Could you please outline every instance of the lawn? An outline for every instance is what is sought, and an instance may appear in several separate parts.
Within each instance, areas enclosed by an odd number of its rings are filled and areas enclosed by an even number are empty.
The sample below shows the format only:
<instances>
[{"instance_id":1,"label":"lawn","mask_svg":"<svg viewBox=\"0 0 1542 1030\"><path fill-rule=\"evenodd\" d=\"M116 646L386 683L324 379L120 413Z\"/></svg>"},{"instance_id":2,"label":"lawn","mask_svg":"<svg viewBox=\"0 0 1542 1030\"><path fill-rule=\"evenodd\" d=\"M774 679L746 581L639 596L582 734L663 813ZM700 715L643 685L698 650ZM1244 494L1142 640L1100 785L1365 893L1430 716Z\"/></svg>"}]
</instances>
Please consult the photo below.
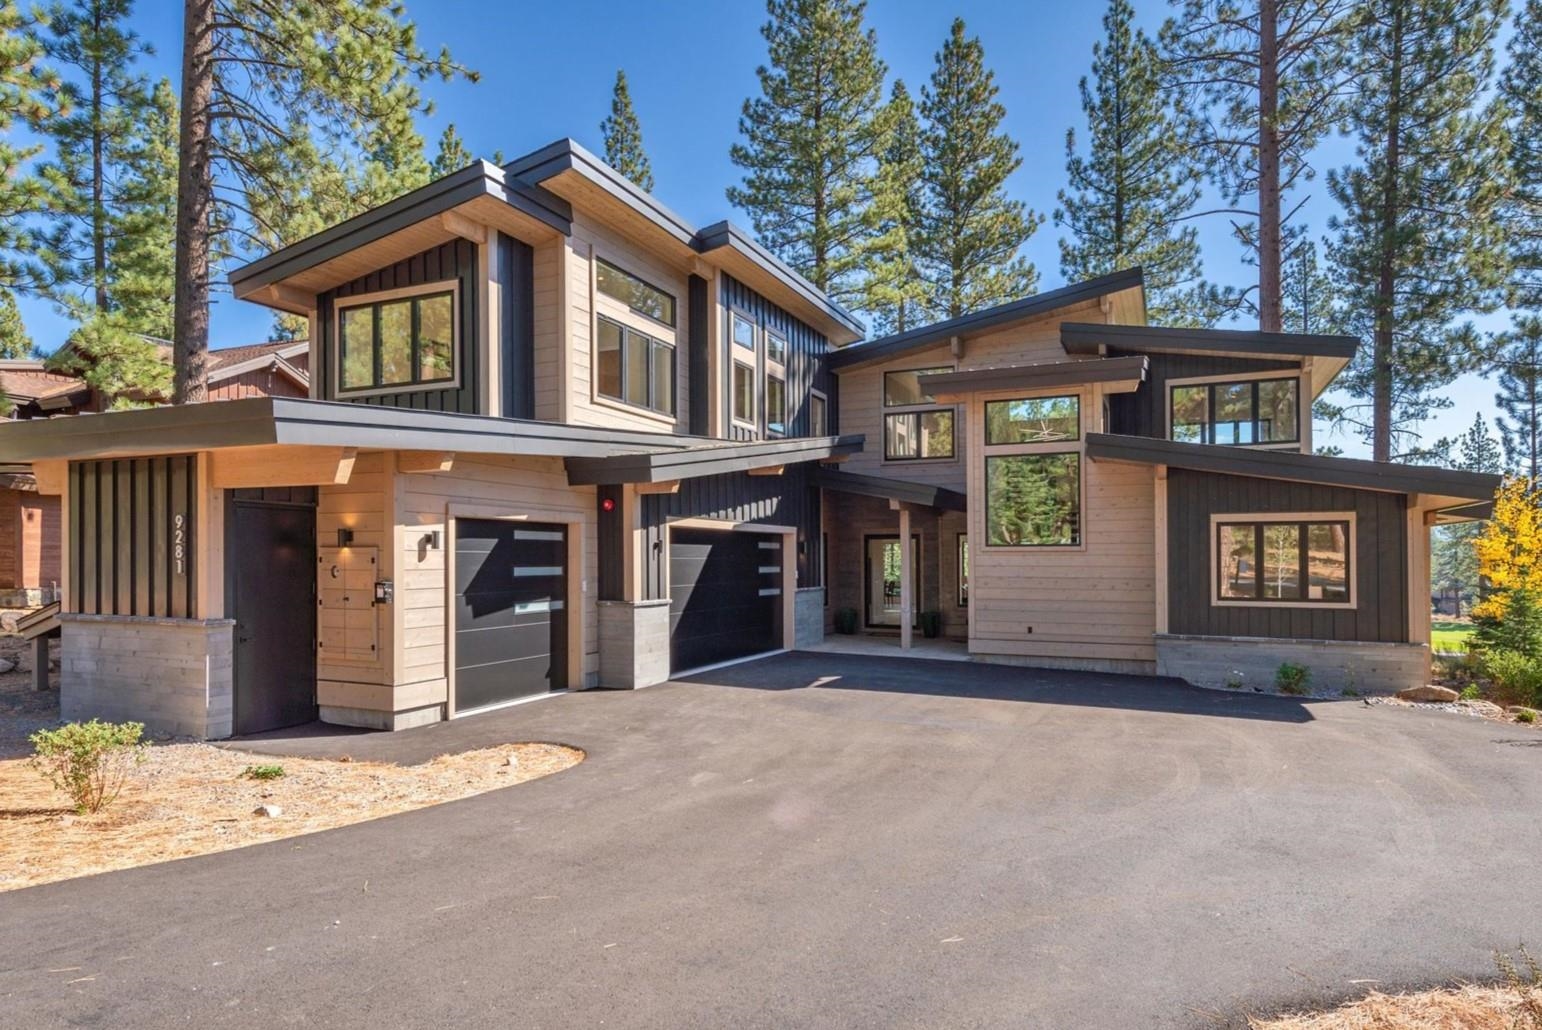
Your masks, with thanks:
<instances>
[{"instance_id":1,"label":"lawn","mask_svg":"<svg viewBox=\"0 0 1542 1030\"><path fill-rule=\"evenodd\" d=\"M1473 624L1466 622L1452 622L1435 623L1431 633L1431 646L1434 651L1448 653L1460 653L1468 650L1468 642L1474 631Z\"/></svg>"}]
</instances>

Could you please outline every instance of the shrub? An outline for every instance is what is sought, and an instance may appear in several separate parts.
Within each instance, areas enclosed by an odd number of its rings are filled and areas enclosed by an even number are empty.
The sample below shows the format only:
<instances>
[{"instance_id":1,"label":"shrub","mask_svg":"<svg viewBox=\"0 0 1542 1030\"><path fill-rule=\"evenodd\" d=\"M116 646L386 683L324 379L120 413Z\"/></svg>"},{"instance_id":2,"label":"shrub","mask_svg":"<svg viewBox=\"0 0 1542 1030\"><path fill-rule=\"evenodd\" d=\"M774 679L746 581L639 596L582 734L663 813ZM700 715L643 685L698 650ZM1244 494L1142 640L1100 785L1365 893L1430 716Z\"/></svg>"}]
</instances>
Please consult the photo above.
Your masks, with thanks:
<instances>
[{"instance_id":1,"label":"shrub","mask_svg":"<svg viewBox=\"0 0 1542 1030\"><path fill-rule=\"evenodd\" d=\"M262 765L248 765L239 776L243 778L258 780L270 780L280 778L286 774L284 768L278 764L266 764Z\"/></svg>"},{"instance_id":2,"label":"shrub","mask_svg":"<svg viewBox=\"0 0 1542 1030\"><path fill-rule=\"evenodd\" d=\"M1472 640L1472 648L1480 652L1508 651L1530 656L1542 656L1542 607L1535 592L1525 586L1493 593L1481 614L1474 616L1475 630Z\"/></svg>"},{"instance_id":3,"label":"shrub","mask_svg":"<svg viewBox=\"0 0 1542 1030\"><path fill-rule=\"evenodd\" d=\"M1515 713L1515 719L1517 722L1530 724L1535 722L1536 718L1536 711L1530 708L1523 707Z\"/></svg>"},{"instance_id":4,"label":"shrub","mask_svg":"<svg viewBox=\"0 0 1542 1030\"><path fill-rule=\"evenodd\" d=\"M1521 652L1508 650L1483 651L1480 659L1482 671L1491 681L1490 695L1499 703L1533 705L1542 702L1542 662Z\"/></svg>"},{"instance_id":5,"label":"shrub","mask_svg":"<svg viewBox=\"0 0 1542 1030\"><path fill-rule=\"evenodd\" d=\"M1311 676L1309 669L1302 665L1288 661L1280 664L1276 673L1275 684L1277 689L1282 693L1292 695L1306 695Z\"/></svg>"},{"instance_id":6,"label":"shrub","mask_svg":"<svg viewBox=\"0 0 1542 1030\"><path fill-rule=\"evenodd\" d=\"M1479 687L1475 684L1469 684L1460 691L1460 699L1469 701L1479 699L1482 693Z\"/></svg>"},{"instance_id":7,"label":"shrub","mask_svg":"<svg viewBox=\"0 0 1542 1030\"><path fill-rule=\"evenodd\" d=\"M135 722L113 724L93 720L86 723L70 723L56 729L38 731L29 738L35 750L31 763L57 789L69 793L78 812L98 812L116 799L132 769L142 761L148 744L142 741L143 724Z\"/></svg>"},{"instance_id":8,"label":"shrub","mask_svg":"<svg viewBox=\"0 0 1542 1030\"><path fill-rule=\"evenodd\" d=\"M858 613L855 608L843 607L835 612L833 621L836 632L843 635L851 635L856 633L858 620Z\"/></svg>"}]
</instances>

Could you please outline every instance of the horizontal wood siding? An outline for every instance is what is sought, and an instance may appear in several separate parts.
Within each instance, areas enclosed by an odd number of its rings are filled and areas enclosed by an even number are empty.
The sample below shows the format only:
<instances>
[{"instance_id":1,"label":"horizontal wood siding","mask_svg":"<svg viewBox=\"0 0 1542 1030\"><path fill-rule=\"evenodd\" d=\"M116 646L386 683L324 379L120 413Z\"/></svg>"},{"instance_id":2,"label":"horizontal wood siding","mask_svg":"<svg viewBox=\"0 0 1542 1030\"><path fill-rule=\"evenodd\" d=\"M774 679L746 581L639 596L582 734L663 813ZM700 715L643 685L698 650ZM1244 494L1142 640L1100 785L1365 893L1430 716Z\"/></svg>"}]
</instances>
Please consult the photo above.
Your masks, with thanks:
<instances>
[{"instance_id":1,"label":"horizontal wood siding","mask_svg":"<svg viewBox=\"0 0 1542 1030\"><path fill-rule=\"evenodd\" d=\"M485 369L477 359L478 315L482 302L477 245L458 238L318 295L318 328L321 341L321 367L312 371L313 378L320 386L318 397L402 408L479 414L479 383ZM339 299L457 279L460 286L458 337L454 361L460 377L457 388L409 390L364 397L337 397L334 381L336 348L335 303Z\"/></svg>"},{"instance_id":2,"label":"horizontal wood siding","mask_svg":"<svg viewBox=\"0 0 1542 1030\"><path fill-rule=\"evenodd\" d=\"M1109 396L1109 432L1163 439L1167 439L1166 400L1169 380L1228 375L1244 375L1298 369L1298 362L1194 355L1149 355L1148 380L1134 393ZM1121 356L1136 352L1111 351L1109 356Z\"/></svg>"},{"instance_id":3,"label":"horizontal wood siding","mask_svg":"<svg viewBox=\"0 0 1542 1030\"><path fill-rule=\"evenodd\" d=\"M773 329L783 335L788 342L787 370L788 436L807 436L810 431L808 398L811 390L818 389L831 401L826 416L832 429L836 425L833 407L835 398L834 376L827 369L824 359L830 349L828 338L726 273L721 276L721 288L723 328L720 337L723 349L721 395L724 399L723 416L727 438L737 440L765 439L764 396L765 366L764 329ZM762 340L757 356L757 377L760 410L757 414L758 431L733 424L730 416L732 359L735 348L731 338L731 313L734 309L751 315L762 329Z\"/></svg>"},{"instance_id":4,"label":"horizontal wood siding","mask_svg":"<svg viewBox=\"0 0 1542 1030\"><path fill-rule=\"evenodd\" d=\"M1407 600L1405 495L1172 469L1168 479L1169 631L1176 634L1219 635L1378 642L1407 641ZM1246 514L1314 512L1356 512L1355 609L1276 608L1211 604L1211 577L1215 575L1211 518L1215 514Z\"/></svg>"},{"instance_id":5,"label":"horizontal wood siding","mask_svg":"<svg viewBox=\"0 0 1542 1030\"><path fill-rule=\"evenodd\" d=\"M669 588L665 539L668 522L686 518L703 518L735 522L764 523L798 528L797 581L799 586L818 585L821 492L808 484L804 466L792 466L781 476L751 476L743 472L684 480L675 494L649 494L641 496L641 519L644 532L644 598L651 599L667 597Z\"/></svg>"},{"instance_id":6,"label":"horizontal wood siding","mask_svg":"<svg viewBox=\"0 0 1542 1030\"><path fill-rule=\"evenodd\" d=\"M71 546L70 555L73 611L88 614L192 618L196 610L197 458L193 455L70 463L69 481ZM177 540L179 515L183 539Z\"/></svg>"}]
</instances>

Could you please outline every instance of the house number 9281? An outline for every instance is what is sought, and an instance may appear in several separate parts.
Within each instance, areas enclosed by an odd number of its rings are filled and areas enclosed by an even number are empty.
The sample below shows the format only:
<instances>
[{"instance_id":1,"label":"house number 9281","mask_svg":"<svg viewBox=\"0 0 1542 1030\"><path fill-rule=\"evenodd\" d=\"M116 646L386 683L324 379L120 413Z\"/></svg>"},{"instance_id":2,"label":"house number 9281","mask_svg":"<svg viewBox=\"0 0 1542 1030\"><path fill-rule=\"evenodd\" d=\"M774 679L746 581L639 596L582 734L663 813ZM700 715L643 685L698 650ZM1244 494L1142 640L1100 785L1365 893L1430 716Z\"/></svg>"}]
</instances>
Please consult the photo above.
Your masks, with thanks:
<instances>
[{"instance_id":1,"label":"house number 9281","mask_svg":"<svg viewBox=\"0 0 1542 1030\"><path fill-rule=\"evenodd\" d=\"M187 520L185 513L176 513L173 520L173 556L174 568L176 575L181 576L185 575L186 569Z\"/></svg>"}]
</instances>

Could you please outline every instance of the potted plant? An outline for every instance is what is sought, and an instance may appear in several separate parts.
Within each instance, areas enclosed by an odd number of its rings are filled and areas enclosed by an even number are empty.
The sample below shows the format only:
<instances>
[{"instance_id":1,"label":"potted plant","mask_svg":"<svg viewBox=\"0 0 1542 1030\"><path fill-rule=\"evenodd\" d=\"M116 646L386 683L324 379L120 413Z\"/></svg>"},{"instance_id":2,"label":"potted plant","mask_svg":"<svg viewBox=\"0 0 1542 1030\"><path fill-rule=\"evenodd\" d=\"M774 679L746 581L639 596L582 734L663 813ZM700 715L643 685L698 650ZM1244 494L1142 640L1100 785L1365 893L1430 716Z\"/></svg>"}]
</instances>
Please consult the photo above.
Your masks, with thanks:
<instances>
[{"instance_id":1,"label":"potted plant","mask_svg":"<svg viewBox=\"0 0 1542 1030\"><path fill-rule=\"evenodd\" d=\"M844 607L836 610L834 614L834 627L836 632L843 635L853 635L857 632L858 614L856 608Z\"/></svg>"},{"instance_id":2,"label":"potted plant","mask_svg":"<svg viewBox=\"0 0 1542 1030\"><path fill-rule=\"evenodd\" d=\"M942 625L941 612L934 610L927 610L919 613L918 620L923 636L928 639L934 639L940 636Z\"/></svg>"}]
</instances>

